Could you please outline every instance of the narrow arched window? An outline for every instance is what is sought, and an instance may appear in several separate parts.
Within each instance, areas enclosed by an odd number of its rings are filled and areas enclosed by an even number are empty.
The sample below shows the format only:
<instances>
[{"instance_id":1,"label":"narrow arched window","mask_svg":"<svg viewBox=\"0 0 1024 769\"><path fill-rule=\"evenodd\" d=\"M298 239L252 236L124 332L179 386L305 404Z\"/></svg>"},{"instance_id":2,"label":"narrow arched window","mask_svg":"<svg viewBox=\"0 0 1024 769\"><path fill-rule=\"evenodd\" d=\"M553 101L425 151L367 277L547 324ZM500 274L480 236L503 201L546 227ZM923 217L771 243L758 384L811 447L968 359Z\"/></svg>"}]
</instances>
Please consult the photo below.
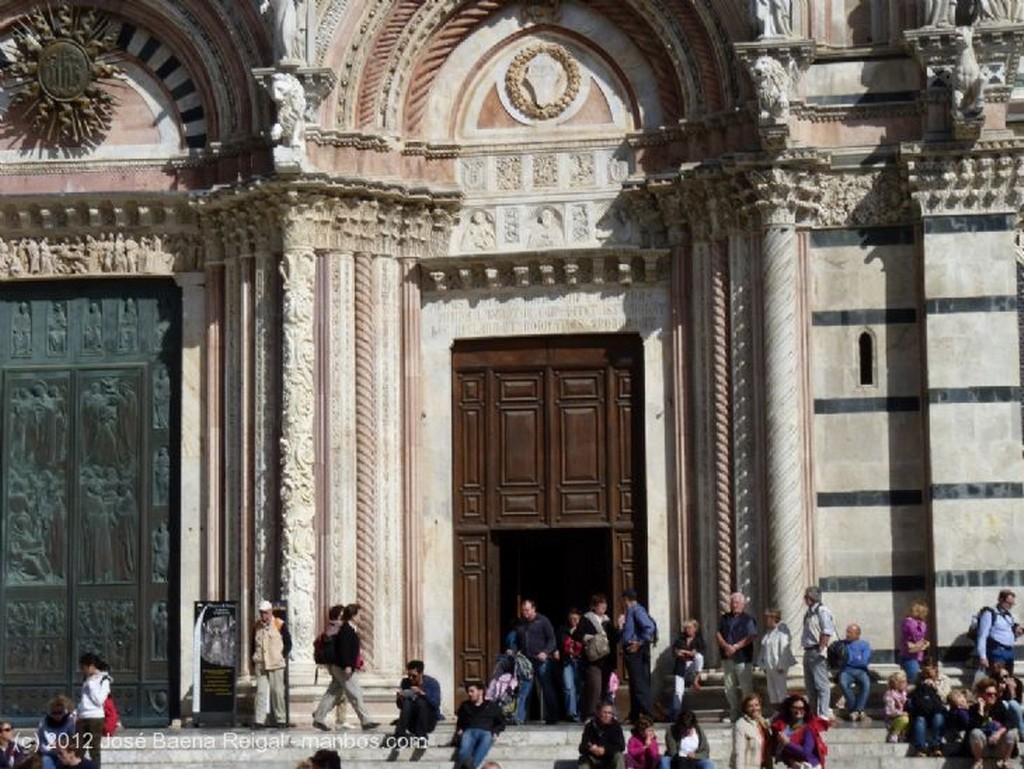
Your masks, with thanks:
<instances>
[{"instance_id":1,"label":"narrow arched window","mask_svg":"<svg viewBox=\"0 0 1024 769\"><path fill-rule=\"evenodd\" d=\"M859 381L860 385L875 385L874 364L874 340L872 336L868 331L864 331L859 337L858 343L859 363Z\"/></svg>"}]
</instances>

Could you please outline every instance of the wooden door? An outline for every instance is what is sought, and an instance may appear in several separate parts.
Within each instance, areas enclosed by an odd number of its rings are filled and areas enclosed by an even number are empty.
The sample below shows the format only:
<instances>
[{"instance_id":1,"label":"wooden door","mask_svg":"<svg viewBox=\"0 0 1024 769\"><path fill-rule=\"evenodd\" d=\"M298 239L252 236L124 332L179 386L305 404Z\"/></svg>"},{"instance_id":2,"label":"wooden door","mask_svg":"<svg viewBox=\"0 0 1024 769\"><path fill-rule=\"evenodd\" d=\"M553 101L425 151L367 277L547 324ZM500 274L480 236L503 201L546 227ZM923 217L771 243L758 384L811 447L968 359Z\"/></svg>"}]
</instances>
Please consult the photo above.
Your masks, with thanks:
<instances>
[{"instance_id":1,"label":"wooden door","mask_svg":"<svg viewBox=\"0 0 1024 769\"><path fill-rule=\"evenodd\" d=\"M528 549L503 547L501 533L579 529L606 531L606 581L614 595L631 586L643 571L643 482L635 470L643 468L642 413L642 349L640 337L628 335L485 340L456 343L453 355L453 443L456 679L489 677L495 655L502 647L503 622L516 608L502 605L500 582L503 558L528 558ZM573 579L573 573L560 574L558 562L524 562L521 568L548 569L550 579ZM600 587L579 585L580 595Z\"/></svg>"}]
</instances>

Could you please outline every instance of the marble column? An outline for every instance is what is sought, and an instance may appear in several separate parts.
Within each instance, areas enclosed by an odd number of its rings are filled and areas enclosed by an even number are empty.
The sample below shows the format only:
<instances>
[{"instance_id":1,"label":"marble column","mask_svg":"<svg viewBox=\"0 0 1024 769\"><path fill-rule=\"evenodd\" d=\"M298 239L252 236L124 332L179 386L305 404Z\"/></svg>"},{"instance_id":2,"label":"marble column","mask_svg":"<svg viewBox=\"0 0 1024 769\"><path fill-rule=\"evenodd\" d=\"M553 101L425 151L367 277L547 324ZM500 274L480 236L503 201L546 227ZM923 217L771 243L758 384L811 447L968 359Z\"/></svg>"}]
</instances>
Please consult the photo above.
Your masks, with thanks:
<instances>
[{"instance_id":1,"label":"marble column","mask_svg":"<svg viewBox=\"0 0 1024 769\"><path fill-rule=\"evenodd\" d=\"M781 611L785 622L794 630L800 627L804 610L802 597L809 578L809 519L807 483L803 325L801 295L803 284L796 230L792 220L768 221L763 231L762 252L764 291L765 385L766 411L767 512L769 520L769 563L770 599Z\"/></svg>"},{"instance_id":2,"label":"marble column","mask_svg":"<svg viewBox=\"0 0 1024 769\"><path fill-rule=\"evenodd\" d=\"M280 267L282 282L282 405L281 440L282 598L288 601L289 617L293 642L291 684L312 682L313 671L312 648L318 625L316 606L316 542L314 522L316 511L315 435L316 427L315 386L316 366L315 321L314 317L316 261L313 246L313 221L300 211L292 211L284 224L283 251Z\"/></svg>"}]
</instances>

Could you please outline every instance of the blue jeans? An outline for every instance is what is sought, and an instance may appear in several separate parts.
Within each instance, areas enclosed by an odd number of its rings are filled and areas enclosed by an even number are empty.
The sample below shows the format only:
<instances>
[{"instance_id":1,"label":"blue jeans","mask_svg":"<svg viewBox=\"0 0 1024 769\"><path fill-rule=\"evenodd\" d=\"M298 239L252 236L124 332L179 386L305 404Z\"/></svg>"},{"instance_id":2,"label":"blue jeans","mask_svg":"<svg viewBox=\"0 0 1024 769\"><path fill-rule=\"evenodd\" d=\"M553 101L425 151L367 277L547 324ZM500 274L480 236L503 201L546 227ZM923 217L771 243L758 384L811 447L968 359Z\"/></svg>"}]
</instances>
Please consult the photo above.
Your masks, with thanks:
<instances>
[{"instance_id":1,"label":"blue jeans","mask_svg":"<svg viewBox=\"0 0 1024 769\"><path fill-rule=\"evenodd\" d=\"M660 760L659 769L714 769L714 763L708 759L694 759L678 756L663 756Z\"/></svg>"},{"instance_id":2,"label":"blue jeans","mask_svg":"<svg viewBox=\"0 0 1024 769\"><path fill-rule=\"evenodd\" d=\"M944 715L941 711L928 716L919 715L912 718L911 725L910 742L917 749L941 747L944 724ZM932 738L928 740L928 729L930 725Z\"/></svg>"},{"instance_id":3,"label":"blue jeans","mask_svg":"<svg viewBox=\"0 0 1024 769\"><path fill-rule=\"evenodd\" d=\"M920 672L921 663L915 658L900 658L900 664L907 677L908 681L911 685L915 684Z\"/></svg>"},{"instance_id":4,"label":"blue jeans","mask_svg":"<svg viewBox=\"0 0 1024 769\"><path fill-rule=\"evenodd\" d=\"M490 731L477 728L468 728L463 731L459 745L458 758L458 766L463 768L470 759L474 769L482 765L493 743L493 736Z\"/></svg>"},{"instance_id":5,"label":"blue jeans","mask_svg":"<svg viewBox=\"0 0 1024 769\"><path fill-rule=\"evenodd\" d=\"M580 720L579 708L580 692L582 681L580 673L580 664L578 659L570 659L563 662L562 674L565 703L565 716L570 719L576 721Z\"/></svg>"},{"instance_id":6,"label":"blue jeans","mask_svg":"<svg viewBox=\"0 0 1024 769\"><path fill-rule=\"evenodd\" d=\"M517 723L525 723L529 713L530 696L535 685L540 684L543 702L543 718L549 722L558 721L558 702L552 675L552 660L548 659L542 661L531 659L534 672L533 679L520 682L516 714Z\"/></svg>"},{"instance_id":7,"label":"blue jeans","mask_svg":"<svg viewBox=\"0 0 1024 769\"><path fill-rule=\"evenodd\" d=\"M867 670L860 668L846 667L839 674L839 685L845 699L847 712L862 712L866 706L870 690L871 681Z\"/></svg>"},{"instance_id":8,"label":"blue jeans","mask_svg":"<svg viewBox=\"0 0 1024 769\"><path fill-rule=\"evenodd\" d=\"M986 650L987 656L987 660L990 666L997 662L1003 662L1008 672L1013 673L1014 665L1014 649L1012 646L1008 647L1001 646L997 644L989 643Z\"/></svg>"}]
</instances>

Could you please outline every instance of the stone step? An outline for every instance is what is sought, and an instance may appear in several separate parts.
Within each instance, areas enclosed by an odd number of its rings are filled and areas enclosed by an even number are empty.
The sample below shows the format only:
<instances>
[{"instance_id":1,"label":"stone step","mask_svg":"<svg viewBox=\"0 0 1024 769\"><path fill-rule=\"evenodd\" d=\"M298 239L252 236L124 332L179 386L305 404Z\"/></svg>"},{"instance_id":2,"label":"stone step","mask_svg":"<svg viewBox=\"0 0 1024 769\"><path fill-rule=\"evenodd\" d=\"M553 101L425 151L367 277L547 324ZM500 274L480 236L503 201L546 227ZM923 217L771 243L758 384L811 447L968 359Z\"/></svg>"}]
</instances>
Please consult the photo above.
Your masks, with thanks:
<instances>
[{"instance_id":1,"label":"stone step","mask_svg":"<svg viewBox=\"0 0 1024 769\"><path fill-rule=\"evenodd\" d=\"M389 749L383 745L386 731L342 730L326 733L304 728L285 730L229 730L193 729L152 731L125 730L106 742L102 761L106 767L202 767L206 769L224 769L241 765L266 769L291 769L319 748L338 749L345 769L381 769L381 763L411 762L421 769L452 769L454 751L448 744L454 729L451 723L442 724L430 738L428 748ZM908 745L885 743L885 729L880 722L863 725L840 724L825 735L830 749L828 765L831 769L898 769L922 768L967 769L971 762L959 759L922 759L907 766ZM573 769L581 728L577 726L529 726L509 727L492 750L491 756L509 769ZM730 727L720 723L703 723L716 767L727 767L730 748ZM668 725L658 724L659 733Z\"/></svg>"}]
</instances>

